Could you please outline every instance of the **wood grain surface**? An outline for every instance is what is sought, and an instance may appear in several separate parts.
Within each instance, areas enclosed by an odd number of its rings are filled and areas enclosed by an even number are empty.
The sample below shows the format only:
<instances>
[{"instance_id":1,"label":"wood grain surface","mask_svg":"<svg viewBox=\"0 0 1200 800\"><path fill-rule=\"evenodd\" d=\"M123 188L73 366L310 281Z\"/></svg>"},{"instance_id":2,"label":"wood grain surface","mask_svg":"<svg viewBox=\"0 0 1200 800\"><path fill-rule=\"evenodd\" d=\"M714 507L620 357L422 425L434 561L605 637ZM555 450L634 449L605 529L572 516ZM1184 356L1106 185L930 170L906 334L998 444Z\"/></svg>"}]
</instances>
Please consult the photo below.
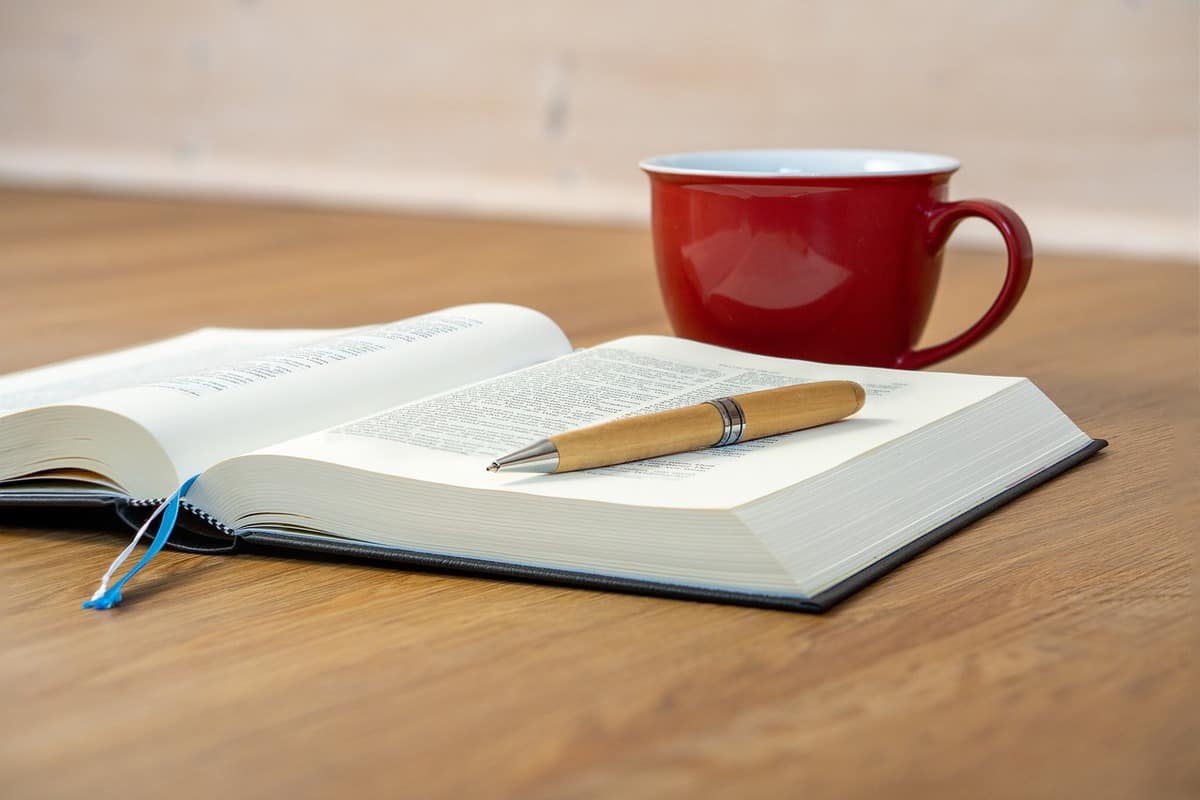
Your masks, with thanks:
<instances>
[{"instance_id":1,"label":"wood grain surface","mask_svg":"<svg viewBox=\"0 0 1200 800\"><path fill-rule=\"evenodd\" d=\"M0 523L0 797L127 797L859 797L1184 798L1200 793L1196 594L1198 277L1196 265L1041 258L1025 300L999 333L945 365L953 370L1030 376L1089 433L1111 439L1110 450L945 542L825 615L813 616L324 561L161 554L119 610L98 614L78 608L125 539L103 519L7 514ZM211 325L338 326L390 319L460 302L501 299L541 307L580 345L634 332L666 332L645 230L555 226L0 190L0 372ZM957 252L950 255L928 340L946 338L978 316L1001 281L999 256Z\"/></svg>"}]
</instances>

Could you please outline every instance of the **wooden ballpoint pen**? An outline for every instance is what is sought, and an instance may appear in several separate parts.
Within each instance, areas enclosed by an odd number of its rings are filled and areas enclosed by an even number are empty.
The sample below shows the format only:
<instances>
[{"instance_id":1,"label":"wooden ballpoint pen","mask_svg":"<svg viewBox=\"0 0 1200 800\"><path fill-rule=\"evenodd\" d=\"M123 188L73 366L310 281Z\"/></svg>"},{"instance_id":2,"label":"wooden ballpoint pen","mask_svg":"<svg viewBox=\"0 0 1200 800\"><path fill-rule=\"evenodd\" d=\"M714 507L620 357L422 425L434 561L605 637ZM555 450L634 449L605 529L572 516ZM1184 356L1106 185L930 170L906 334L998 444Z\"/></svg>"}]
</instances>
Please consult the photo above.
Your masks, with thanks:
<instances>
[{"instance_id":1,"label":"wooden ballpoint pen","mask_svg":"<svg viewBox=\"0 0 1200 800\"><path fill-rule=\"evenodd\" d=\"M863 407L866 395L862 386L852 381L826 381L787 386L722 398L686 407L619 419L555 435L496 459L487 467L488 471L515 470L549 473L569 472L727 445L799 430L838 421L855 413Z\"/></svg>"}]
</instances>

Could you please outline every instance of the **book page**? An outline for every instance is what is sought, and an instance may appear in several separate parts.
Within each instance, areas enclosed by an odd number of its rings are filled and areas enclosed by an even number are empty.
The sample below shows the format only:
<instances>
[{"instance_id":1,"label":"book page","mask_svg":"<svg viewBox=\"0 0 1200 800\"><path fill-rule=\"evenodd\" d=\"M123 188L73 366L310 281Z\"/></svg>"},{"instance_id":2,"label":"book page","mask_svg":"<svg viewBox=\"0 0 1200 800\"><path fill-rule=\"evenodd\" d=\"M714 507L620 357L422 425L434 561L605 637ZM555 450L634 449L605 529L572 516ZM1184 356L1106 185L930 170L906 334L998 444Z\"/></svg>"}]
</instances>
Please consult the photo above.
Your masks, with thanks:
<instances>
[{"instance_id":1,"label":"book page","mask_svg":"<svg viewBox=\"0 0 1200 800\"><path fill-rule=\"evenodd\" d=\"M644 336L623 339L395 409L263 451L328 461L375 472L469 487L660 507L728 508L804 480L1016 384L1020 379L837 366L752 355L670 337ZM803 382L842 379L863 383L868 395L864 409L848 420L813 429L717 448L581 472L552 475L485 471L490 460L547 436L614 418L687 405L735 394Z\"/></svg>"},{"instance_id":2,"label":"book page","mask_svg":"<svg viewBox=\"0 0 1200 800\"><path fill-rule=\"evenodd\" d=\"M197 372L242 359L253 358L344 332L339 330L319 329L268 330L220 328L207 328L152 343L108 353L89 356L0 376L0 416L24 409L65 402L87 395L163 380L176 375Z\"/></svg>"},{"instance_id":3,"label":"book page","mask_svg":"<svg viewBox=\"0 0 1200 800\"><path fill-rule=\"evenodd\" d=\"M570 350L566 337L554 323L538 311L506 304L477 304L448 309L392 323L358 328L275 352L76 399L72 405L109 410L129 418L152 433L177 469L176 480L200 471L222 459L386 409L425 396L560 356Z\"/></svg>"}]
</instances>

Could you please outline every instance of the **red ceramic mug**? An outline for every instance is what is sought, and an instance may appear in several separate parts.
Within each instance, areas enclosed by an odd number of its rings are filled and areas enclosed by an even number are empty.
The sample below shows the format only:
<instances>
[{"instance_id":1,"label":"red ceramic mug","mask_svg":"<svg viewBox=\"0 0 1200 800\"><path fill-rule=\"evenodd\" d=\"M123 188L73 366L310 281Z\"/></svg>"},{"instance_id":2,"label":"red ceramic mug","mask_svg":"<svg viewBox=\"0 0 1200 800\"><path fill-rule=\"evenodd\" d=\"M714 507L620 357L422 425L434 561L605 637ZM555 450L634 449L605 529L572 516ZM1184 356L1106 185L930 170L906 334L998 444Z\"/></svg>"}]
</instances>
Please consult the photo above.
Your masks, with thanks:
<instances>
[{"instance_id":1,"label":"red ceramic mug","mask_svg":"<svg viewBox=\"0 0 1200 800\"><path fill-rule=\"evenodd\" d=\"M948 180L960 163L946 156L905 152L854 150L739 150L659 156L640 162L652 186L652 227L660 286L673 329L681 336L757 353L830 362L918 369L942 360L979 341L1004 321L1020 298L1031 274L1032 247L1026 226L1010 208L989 200L946 201ZM961 334L940 345L916 350L937 289L944 245L957 224L966 217L981 217L999 228L1008 249L1007 276L1000 293L981 319Z\"/></svg>"}]
</instances>

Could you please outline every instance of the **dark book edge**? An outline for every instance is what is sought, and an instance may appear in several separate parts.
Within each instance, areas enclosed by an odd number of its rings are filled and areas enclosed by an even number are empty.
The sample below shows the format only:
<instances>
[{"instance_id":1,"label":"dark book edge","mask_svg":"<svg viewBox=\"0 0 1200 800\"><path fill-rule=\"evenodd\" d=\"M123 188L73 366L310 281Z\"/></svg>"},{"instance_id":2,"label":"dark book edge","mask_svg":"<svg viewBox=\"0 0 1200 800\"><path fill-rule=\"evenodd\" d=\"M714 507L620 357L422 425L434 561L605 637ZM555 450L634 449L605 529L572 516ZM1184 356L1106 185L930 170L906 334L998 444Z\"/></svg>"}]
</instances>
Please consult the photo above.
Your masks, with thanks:
<instances>
[{"instance_id":1,"label":"dark book edge","mask_svg":"<svg viewBox=\"0 0 1200 800\"><path fill-rule=\"evenodd\" d=\"M137 530L154 509L154 505L132 504L127 496L116 494L75 494L41 491L10 491L0 492L0 509L6 516L0 519L0 524L13 521L18 524L57 525L64 521L58 512L85 512L106 513L131 530ZM219 554L233 552L237 546L237 541L194 514L181 515L166 547L179 551L198 554Z\"/></svg>"},{"instance_id":2,"label":"dark book edge","mask_svg":"<svg viewBox=\"0 0 1200 800\"><path fill-rule=\"evenodd\" d=\"M1086 446L936 528L813 597L772 594L669 583L472 558L444 555L349 540L319 538L265 529L252 529L239 533L235 540L195 514L181 516L182 529L172 536L171 547L188 552L216 554L247 551L278 555L281 551L375 563L384 562L435 571L484 576L659 597L813 613L822 613L961 529L1093 456L1109 443L1096 438ZM135 528L151 509L132 507L122 498L8 494L0 496L0 508L52 508L112 506L120 521Z\"/></svg>"},{"instance_id":3,"label":"dark book edge","mask_svg":"<svg viewBox=\"0 0 1200 800\"><path fill-rule=\"evenodd\" d=\"M998 494L887 555L855 574L811 597L811 601L824 611L915 557L924 551L1024 494L1085 461L1108 445L1107 439L1093 439L1088 445L1050 466L1028 477Z\"/></svg>"},{"instance_id":4,"label":"dark book edge","mask_svg":"<svg viewBox=\"0 0 1200 800\"><path fill-rule=\"evenodd\" d=\"M713 602L814 613L821 613L949 536L1015 499L1086 460L1106 446L1108 441L1096 439L1081 449L954 518L815 596L781 595L677 584L472 558L444 555L349 540L323 539L264 529L251 529L240 534L239 539L265 553L280 549L293 550L373 562L384 561L439 571L482 575L552 584L688 600Z\"/></svg>"}]
</instances>

